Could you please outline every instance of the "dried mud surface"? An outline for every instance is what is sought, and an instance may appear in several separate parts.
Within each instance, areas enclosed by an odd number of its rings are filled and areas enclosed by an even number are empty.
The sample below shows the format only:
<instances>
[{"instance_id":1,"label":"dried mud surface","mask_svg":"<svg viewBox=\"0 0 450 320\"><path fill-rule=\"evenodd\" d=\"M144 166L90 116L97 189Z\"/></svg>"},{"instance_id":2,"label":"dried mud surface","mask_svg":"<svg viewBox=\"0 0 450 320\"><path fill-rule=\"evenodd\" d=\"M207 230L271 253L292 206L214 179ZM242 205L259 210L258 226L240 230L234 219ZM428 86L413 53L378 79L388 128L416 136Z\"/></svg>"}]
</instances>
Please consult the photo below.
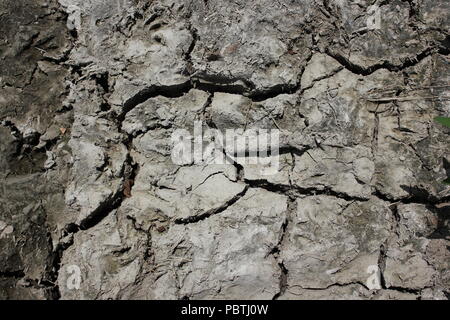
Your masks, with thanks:
<instances>
[{"instance_id":1,"label":"dried mud surface","mask_svg":"<svg viewBox=\"0 0 450 320\"><path fill-rule=\"evenodd\" d=\"M449 239L450 188L442 182L450 173L450 130L432 121L435 116L450 116L449 90L450 62L450 3L445 0L266 0L258 1L178 0L2 0L0 10L0 299L448 299L450 290ZM280 166L275 175L261 175L259 167L237 163L176 165L171 158L171 135L178 129L192 130L194 121L201 121L206 129L278 129L281 135ZM375 29L367 26L374 7L381 12L381 25ZM373 267L380 271L379 287L373 288L367 282ZM79 288L72 287L74 266L80 273Z\"/></svg>"}]
</instances>

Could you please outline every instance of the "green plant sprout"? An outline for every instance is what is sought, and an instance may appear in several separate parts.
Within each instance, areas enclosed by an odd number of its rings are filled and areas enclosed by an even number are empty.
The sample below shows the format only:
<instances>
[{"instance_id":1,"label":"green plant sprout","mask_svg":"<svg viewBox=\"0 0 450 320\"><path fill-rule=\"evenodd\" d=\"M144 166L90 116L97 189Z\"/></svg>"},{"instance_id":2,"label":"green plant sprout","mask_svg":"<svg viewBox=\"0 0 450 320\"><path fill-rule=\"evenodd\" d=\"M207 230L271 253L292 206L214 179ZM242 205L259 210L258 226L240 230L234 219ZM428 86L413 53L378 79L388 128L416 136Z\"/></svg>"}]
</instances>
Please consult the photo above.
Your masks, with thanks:
<instances>
[{"instance_id":1,"label":"green plant sprout","mask_svg":"<svg viewBox=\"0 0 450 320\"><path fill-rule=\"evenodd\" d=\"M445 126L450 128L450 118L446 117L437 117L433 120L435 120L435 122L439 123Z\"/></svg>"}]
</instances>

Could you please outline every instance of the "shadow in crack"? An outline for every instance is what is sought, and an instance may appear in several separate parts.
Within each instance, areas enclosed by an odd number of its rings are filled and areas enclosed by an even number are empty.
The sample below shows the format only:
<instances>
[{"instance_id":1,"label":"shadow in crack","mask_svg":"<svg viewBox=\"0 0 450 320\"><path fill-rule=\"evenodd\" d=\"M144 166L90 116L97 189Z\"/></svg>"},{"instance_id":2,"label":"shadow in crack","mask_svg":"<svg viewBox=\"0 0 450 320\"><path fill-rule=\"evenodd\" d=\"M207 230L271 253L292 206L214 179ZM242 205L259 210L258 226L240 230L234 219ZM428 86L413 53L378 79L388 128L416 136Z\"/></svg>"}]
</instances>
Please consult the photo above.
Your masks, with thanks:
<instances>
[{"instance_id":1,"label":"shadow in crack","mask_svg":"<svg viewBox=\"0 0 450 320\"><path fill-rule=\"evenodd\" d=\"M434 196L430 194L426 188L419 186L414 186L400 185L401 188L409 194L409 195L408 199L415 202L422 203L427 203L432 204L438 202L438 199Z\"/></svg>"},{"instance_id":2,"label":"shadow in crack","mask_svg":"<svg viewBox=\"0 0 450 320\"><path fill-rule=\"evenodd\" d=\"M443 165L445 172L446 170L446 175L447 177L445 181L445 183L450 183L450 163L444 156L443 161Z\"/></svg>"},{"instance_id":3,"label":"shadow in crack","mask_svg":"<svg viewBox=\"0 0 450 320\"><path fill-rule=\"evenodd\" d=\"M450 212L450 203L446 203L442 205L440 205L437 209L436 207L436 212L438 223L436 230L427 237L427 238L432 239L445 239L449 240L450 238L450 226L449 222Z\"/></svg>"}]
</instances>

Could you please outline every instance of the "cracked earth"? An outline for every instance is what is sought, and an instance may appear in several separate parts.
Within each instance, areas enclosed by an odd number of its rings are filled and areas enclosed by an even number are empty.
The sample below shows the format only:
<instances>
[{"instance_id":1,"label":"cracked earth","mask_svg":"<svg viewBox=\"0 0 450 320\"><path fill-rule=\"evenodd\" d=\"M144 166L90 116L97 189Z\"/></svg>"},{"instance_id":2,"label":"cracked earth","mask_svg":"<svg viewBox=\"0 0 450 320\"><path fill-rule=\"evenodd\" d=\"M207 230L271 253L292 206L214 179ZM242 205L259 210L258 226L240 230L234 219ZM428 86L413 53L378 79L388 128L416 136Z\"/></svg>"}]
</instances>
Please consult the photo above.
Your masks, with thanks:
<instances>
[{"instance_id":1,"label":"cracked earth","mask_svg":"<svg viewBox=\"0 0 450 320\"><path fill-rule=\"evenodd\" d=\"M449 230L450 188L442 182L450 174L450 130L432 121L437 116L450 116L450 34L450 4L444 0L269 0L255 1L177 0L2 0L0 10L0 299L448 299L450 291L450 235ZM280 166L274 175L263 175L258 165L240 162L224 148L227 163L175 164L172 160L172 135L178 128L193 132L194 121L201 121L204 130L249 129L280 130ZM367 22L374 6L380 11L381 25L375 28ZM372 274L367 270L377 270L378 287L367 282ZM80 272L79 287L73 288L74 267Z\"/></svg>"}]
</instances>

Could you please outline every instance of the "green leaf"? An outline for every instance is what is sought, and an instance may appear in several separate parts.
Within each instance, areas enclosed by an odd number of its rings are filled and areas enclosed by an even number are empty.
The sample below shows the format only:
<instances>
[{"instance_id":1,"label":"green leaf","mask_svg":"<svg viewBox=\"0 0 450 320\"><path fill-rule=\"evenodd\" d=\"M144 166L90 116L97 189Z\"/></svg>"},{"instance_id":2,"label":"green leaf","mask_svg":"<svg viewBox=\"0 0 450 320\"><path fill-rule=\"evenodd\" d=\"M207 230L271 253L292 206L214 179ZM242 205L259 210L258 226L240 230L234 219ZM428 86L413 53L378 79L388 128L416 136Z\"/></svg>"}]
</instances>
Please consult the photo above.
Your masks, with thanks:
<instances>
[{"instance_id":1,"label":"green leaf","mask_svg":"<svg viewBox=\"0 0 450 320\"><path fill-rule=\"evenodd\" d=\"M444 117L437 117L433 120L436 120L434 121L450 128L450 118Z\"/></svg>"},{"instance_id":2,"label":"green leaf","mask_svg":"<svg viewBox=\"0 0 450 320\"><path fill-rule=\"evenodd\" d=\"M442 182L444 183L445 184L446 184L450 185L450 178L448 178Z\"/></svg>"}]
</instances>

